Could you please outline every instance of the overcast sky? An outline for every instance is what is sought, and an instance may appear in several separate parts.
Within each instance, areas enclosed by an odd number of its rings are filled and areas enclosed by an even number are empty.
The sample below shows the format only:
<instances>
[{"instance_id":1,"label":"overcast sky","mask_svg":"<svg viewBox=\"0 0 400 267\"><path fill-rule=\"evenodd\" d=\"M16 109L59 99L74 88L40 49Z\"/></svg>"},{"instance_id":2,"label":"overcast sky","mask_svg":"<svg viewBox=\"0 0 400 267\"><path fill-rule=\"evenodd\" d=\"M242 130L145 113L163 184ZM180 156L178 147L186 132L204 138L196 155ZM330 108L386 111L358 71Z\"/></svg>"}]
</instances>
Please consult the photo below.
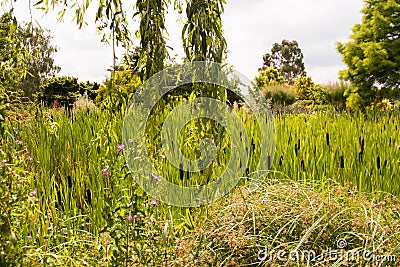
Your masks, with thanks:
<instances>
[{"instance_id":1,"label":"overcast sky","mask_svg":"<svg viewBox=\"0 0 400 267\"><path fill-rule=\"evenodd\" d=\"M262 56L269 52L274 42L280 42L284 39L297 40L303 52L307 74L319 83L326 83L337 80L339 70L345 68L341 60L341 56L336 50L335 42L348 40L354 24L361 22L361 15L360 11L363 5L362 0L232 0L227 0L223 17L223 24L228 45L228 60L235 68L251 79L257 74L257 70L262 64ZM77 77L82 81L90 80L99 82L103 81L107 74L107 70L112 64L112 51L110 47L100 42L100 36L96 35L95 27L91 23L94 17L89 15L87 19L89 25L82 30L78 30L76 25L68 19L61 23L57 23L55 12L44 16L41 12L33 10L33 18L40 22L42 27L50 29L54 36L53 43L57 45L59 51L55 55L55 63L61 67L60 75L68 75ZM167 17L167 28L169 32L168 43L175 49L170 52L171 56L178 54L178 58L183 56L180 37L182 25L178 20L178 12L170 11ZM17 17L21 20L29 20L27 1L18 0L14 5ZM132 25L133 29L137 25Z\"/></svg>"}]
</instances>

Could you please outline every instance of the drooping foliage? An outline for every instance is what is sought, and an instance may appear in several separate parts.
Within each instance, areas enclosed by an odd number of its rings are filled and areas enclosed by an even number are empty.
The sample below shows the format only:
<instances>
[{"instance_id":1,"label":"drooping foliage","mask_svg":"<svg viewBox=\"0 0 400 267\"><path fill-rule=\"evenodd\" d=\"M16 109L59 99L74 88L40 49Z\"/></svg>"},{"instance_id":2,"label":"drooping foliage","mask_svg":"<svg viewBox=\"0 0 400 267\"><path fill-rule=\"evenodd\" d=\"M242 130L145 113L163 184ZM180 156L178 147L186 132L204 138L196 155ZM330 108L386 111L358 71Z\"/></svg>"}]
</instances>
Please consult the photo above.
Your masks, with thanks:
<instances>
[{"instance_id":1,"label":"drooping foliage","mask_svg":"<svg viewBox=\"0 0 400 267\"><path fill-rule=\"evenodd\" d=\"M136 5L137 13L140 18L140 26L138 36L140 40L139 61L139 67L141 67L141 76L143 81L149 78L155 73L163 69L165 60L168 56L168 52L166 48L165 33L166 35L165 20L165 13L168 3L164 0L137 0Z\"/></svg>"},{"instance_id":2,"label":"drooping foliage","mask_svg":"<svg viewBox=\"0 0 400 267\"><path fill-rule=\"evenodd\" d=\"M225 59L227 43L223 35L222 23L221 16L224 10L225 0L219 0L215 1L211 0L188 0L186 4L186 12L187 20L182 31L182 40L186 55L186 59L191 62L196 61L210 61L222 64ZM216 86L206 85L208 86L194 86L193 90L199 95L213 97L225 102L227 98L226 89Z\"/></svg>"},{"instance_id":3,"label":"drooping foliage","mask_svg":"<svg viewBox=\"0 0 400 267\"><path fill-rule=\"evenodd\" d=\"M225 58L226 48L226 41L223 35L221 16L224 10L223 6L225 2L220 0L216 1L204 0L191 0L187 2L186 13L187 19L182 32L182 38L186 56L189 61L211 61L219 63L222 63Z\"/></svg>"}]
</instances>

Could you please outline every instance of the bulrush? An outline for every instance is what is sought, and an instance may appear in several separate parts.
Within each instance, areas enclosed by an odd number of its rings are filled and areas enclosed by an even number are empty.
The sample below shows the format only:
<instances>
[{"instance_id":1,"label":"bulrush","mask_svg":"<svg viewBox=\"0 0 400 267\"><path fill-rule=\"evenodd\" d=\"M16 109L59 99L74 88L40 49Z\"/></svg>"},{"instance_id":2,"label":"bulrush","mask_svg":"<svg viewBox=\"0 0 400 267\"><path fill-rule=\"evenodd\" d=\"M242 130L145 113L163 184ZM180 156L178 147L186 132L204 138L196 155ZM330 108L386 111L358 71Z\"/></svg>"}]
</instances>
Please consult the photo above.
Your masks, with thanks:
<instances>
[{"instance_id":1,"label":"bulrush","mask_svg":"<svg viewBox=\"0 0 400 267\"><path fill-rule=\"evenodd\" d=\"M330 145L330 136L328 132L326 134L326 143L329 147Z\"/></svg>"},{"instance_id":2,"label":"bulrush","mask_svg":"<svg viewBox=\"0 0 400 267\"><path fill-rule=\"evenodd\" d=\"M272 156L268 155L267 160L268 170L271 170L271 157Z\"/></svg>"},{"instance_id":3,"label":"bulrush","mask_svg":"<svg viewBox=\"0 0 400 267\"><path fill-rule=\"evenodd\" d=\"M364 153L364 137L360 136L359 139L360 150L359 155L359 161L361 161L363 157Z\"/></svg>"},{"instance_id":4,"label":"bulrush","mask_svg":"<svg viewBox=\"0 0 400 267\"><path fill-rule=\"evenodd\" d=\"M380 169L381 168L381 164L380 157L378 154L377 159L377 168Z\"/></svg>"},{"instance_id":5,"label":"bulrush","mask_svg":"<svg viewBox=\"0 0 400 267\"><path fill-rule=\"evenodd\" d=\"M343 170L344 168L344 157L342 154L340 157L340 166Z\"/></svg>"},{"instance_id":6,"label":"bulrush","mask_svg":"<svg viewBox=\"0 0 400 267\"><path fill-rule=\"evenodd\" d=\"M179 174L180 180L183 180L184 178L183 164L181 162L179 165Z\"/></svg>"}]
</instances>

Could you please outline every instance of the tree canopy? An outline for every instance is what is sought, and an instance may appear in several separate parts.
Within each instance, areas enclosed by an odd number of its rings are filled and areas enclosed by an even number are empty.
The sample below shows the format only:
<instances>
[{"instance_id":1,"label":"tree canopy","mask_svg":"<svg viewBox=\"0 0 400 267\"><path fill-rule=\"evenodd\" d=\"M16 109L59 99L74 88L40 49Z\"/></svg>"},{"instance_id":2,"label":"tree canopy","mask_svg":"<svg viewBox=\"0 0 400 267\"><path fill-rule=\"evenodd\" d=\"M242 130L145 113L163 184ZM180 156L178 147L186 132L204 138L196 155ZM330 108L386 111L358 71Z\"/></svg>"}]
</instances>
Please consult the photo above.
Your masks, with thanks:
<instances>
[{"instance_id":1,"label":"tree canopy","mask_svg":"<svg viewBox=\"0 0 400 267\"><path fill-rule=\"evenodd\" d=\"M25 96L31 97L39 88L46 78L54 76L61 69L54 64L53 54L57 51L56 47L51 44L52 37L49 32L40 28L34 27L29 23L16 23L12 10L3 14L0 18L0 56L5 68L1 69L1 75L0 79L2 83L7 89L12 91L21 90Z\"/></svg>"},{"instance_id":2,"label":"tree canopy","mask_svg":"<svg viewBox=\"0 0 400 267\"><path fill-rule=\"evenodd\" d=\"M351 40L346 43L338 43L337 47L342 56L343 61L348 68L340 72L340 77L345 80L349 81L357 88L352 92L348 93L356 94L360 97L353 97L361 100L366 104L380 100L384 97L390 96L393 92L392 90L399 89L400 85L400 0L388 0L384 1L372 0L364 0L365 4L362 10L362 22L354 26L352 30Z\"/></svg>"},{"instance_id":3,"label":"tree canopy","mask_svg":"<svg viewBox=\"0 0 400 267\"><path fill-rule=\"evenodd\" d=\"M283 40L281 44L277 43L274 43L270 53L265 54L263 57L264 62L263 64L263 68L273 67L278 70L279 74L284 77L285 80L288 84L293 85L297 78L302 76L306 76L305 67L303 61L303 54L299 46L297 41L293 40L294 41Z\"/></svg>"}]
</instances>

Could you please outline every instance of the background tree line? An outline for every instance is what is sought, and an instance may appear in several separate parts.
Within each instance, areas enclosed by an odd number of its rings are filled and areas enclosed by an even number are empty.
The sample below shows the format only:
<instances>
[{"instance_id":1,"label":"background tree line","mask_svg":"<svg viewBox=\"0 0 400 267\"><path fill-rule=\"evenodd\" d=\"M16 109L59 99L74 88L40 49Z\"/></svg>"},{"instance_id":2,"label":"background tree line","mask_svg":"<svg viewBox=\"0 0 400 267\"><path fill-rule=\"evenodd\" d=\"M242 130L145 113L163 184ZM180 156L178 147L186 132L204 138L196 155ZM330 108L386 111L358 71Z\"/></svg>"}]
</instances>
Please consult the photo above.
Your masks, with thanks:
<instances>
[{"instance_id":1,"label":"background tree line","mask_svg":"<svg viewBox=\"0 0 400 267\"><path fill-rule=\"evenodd\" d=\"M36 1L33 5L46 11L53 9L60 10L60 18L68 11L74 12L77 25L81 27L85 20L85 13L90 5L96 5L97 11L95 16L96 26L103 34L103 41L109 42L113 46L120 45L126 48L123 63L117 68L115 61L110 77L102 91L102 96L108 95L115 97L115 87L111 83L116 72L128 74L133 79L137 78L142 82L165 67L166 62L170 59L165 39L167 34L165 23L165 13L171 5L180 12L186 12L186 20L182 29L182 41L187 61L208 60L221 63L225 61L227 44L223 34L221 15L223 13L225 1L190 0L182 1L174 1L140 0L135 2L134 9L135 15L139 20L139 27L136 33L140 43L137 49L133 49L133 32L126 17L125 7L122 1L87 1L81 5L68 5L75 1L53 1ZM362 12L363 18L361 23L355 25L349 42L336 44L348 68L340 72L340 78L351 83L341 92L349 109L360 109L377 104L387 99L396 99L399 94L399 27L399 2L395 0L380 1L366 0ZM34 27L30 24L18 24L10 11L1 17L1 33L0 48L2 52L1 82L3 88L21 89L27 97L31 95L47 77L53 77L59 70L51 57L57 49L50 43L51 39L50 33ZM324 104L327 93L324 87L315 85L307 75L303 61L304 57L297 41L282 40L282 42L273 44L271 51L263 56L264 62L255 81L259 87L286 85L292 88L295 94L295 100L312 100ZM226 99L226 92L213 88L210 93L200 86L196 88L198 94L209 94ZM230 99L237 100L229 93ZM278 90L282 96L286 93ZM128 96L126 92L121 95Z\"/></svg>"}]
</instances>

